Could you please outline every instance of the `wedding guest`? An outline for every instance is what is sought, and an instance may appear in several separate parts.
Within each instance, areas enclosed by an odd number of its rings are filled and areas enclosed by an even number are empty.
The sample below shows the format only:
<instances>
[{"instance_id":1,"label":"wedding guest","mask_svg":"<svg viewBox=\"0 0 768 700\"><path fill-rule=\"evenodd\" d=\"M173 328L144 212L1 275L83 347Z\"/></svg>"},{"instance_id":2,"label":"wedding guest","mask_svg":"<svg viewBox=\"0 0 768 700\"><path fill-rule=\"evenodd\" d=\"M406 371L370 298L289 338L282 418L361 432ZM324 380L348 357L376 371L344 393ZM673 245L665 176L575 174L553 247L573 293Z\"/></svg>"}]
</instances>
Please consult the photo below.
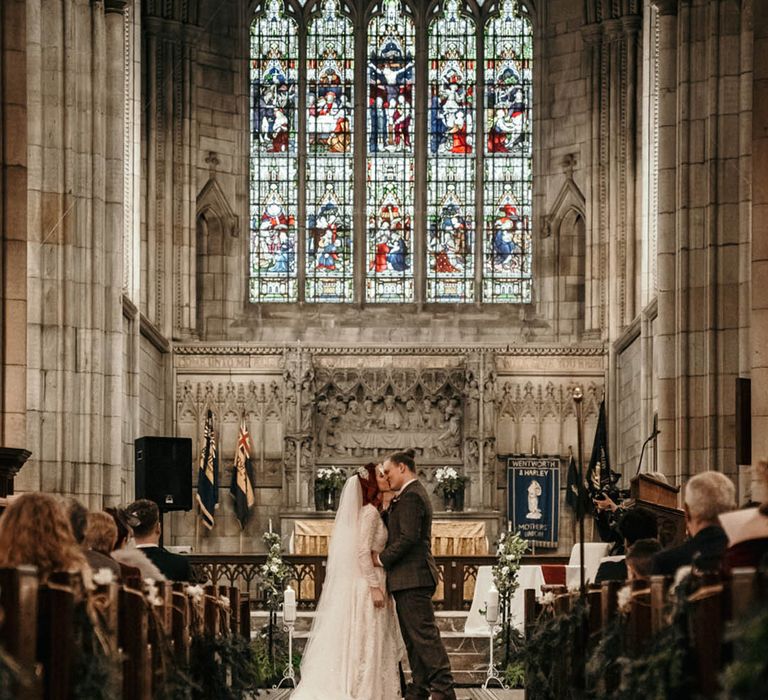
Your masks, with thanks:
<instances>
[{"instance_id":1,"label":"wedding guest","mask_svg":"<svg viewBox=\"0 0 768 700\"><path fill-rule=\"evenodd\" d=\"M136 548L133 538L133 532L132 527L138 524L139 520L117 508L108 508L104 510L114 519L117 530L117 538L111 556L120 566L122 578L136 577L144 579L148 578L158 581L167 580L156 566L152 563L143 551Z\"/></svg>"},{"instance_id":2,"label":"wedding guest","mask_svg":"<svg viewBox=\"0 0 768 700\"><path fill-rule=\"evenodd\" d=\"M121 577L121 569L119 564L110 556L117 538L117 528L111 516L104 512L93 512L87 514L87 525L85 533L84 546L86 558L94 573L101 569L109 569L116 579Z\"/></svg>"},{"instance_id":3,"label":"wedding guest","mask_svg":"<svg viewBox=\"0 0 768 700\"><path fill-rule=\"evenodd\" d=\"M190 581L192 576L189 562L184 556L171 553L159 546L161 531L158 505L148 499L139 499L128 507L127 512L139 520L138 524L133 528L136 547L144 553L155 565L166 578L173 581Z\"/></svg>"},{"instance_id":4,"label":"wedding guest","mask_svg":"<svg viewBox=\"0 0 768 700\"><path fill-rule=\"evenodd\" d=\"M45 583L53 572L81 573L84 586L91 588L91 575L90 568L81 549L75 539L65 510L53 496L37 492L21 494L11 502L0 518L0 568L9 568L24 565L36 566L40 582Z\"/></svg>"},{"instance_id":5,"label":"wedding guest","mask_svg":"<svg viewBox=\"0 0 768 700\"><path fill-rule=\"evenodd\" d=\"M739 510L720 515L720 522L728 537L729 545L726 555L726 566L730 569L740 567L759 567L768 555L768 462L762 459L754 467L754 483L758 488L762 487L760 494L754 493L757 498L765 498L764 503L751 503Z\"/></svg>"},{"instance_id":6,"label":"wedding guest","mask_svg":"<svg viewBox=\"0 0 768 700\"><path fill-rule=\"evenodd\" d=\"M626 561L626 565L628 573L628 580L646 579L650 577L653 565L653 558L662 549L661 545L657 539L647 538L638 540L627 550Z\"/></svg>"},{"instance_id":7,"label":"wedding guest","mask_svg":"<svg viewBox=\"0 0 768 700\"><path fill-rule=\"evenodd\" d=\"M687 532L690 538L682 544L659 552L654 558L652 573L656 575L674 575L678 568L692 564L695 558L698 565L708 568L719 568L729 541L718 519L720 515L735 508L735 487L731 480L720 472L708 471L693 476L685 485L684 506Z\"/></svg>"},{"instance_id":8,"label":"wedding guest","mask_svg":"<svg viewBox=\"0 0 768 700\"><path fill-rule=\"evenodd\" d=\"M628 552L635 543L641 540L655 540L658 535L658 527L656 517L648 510L641 507L633 507L623 511L621 517L616 526L619 533L623 539L624 551ZM595 584L610 580L625 581L628 577L628 564L624 555L605 557L601 562L595 577Z\"/></svg>"}]
</instances>

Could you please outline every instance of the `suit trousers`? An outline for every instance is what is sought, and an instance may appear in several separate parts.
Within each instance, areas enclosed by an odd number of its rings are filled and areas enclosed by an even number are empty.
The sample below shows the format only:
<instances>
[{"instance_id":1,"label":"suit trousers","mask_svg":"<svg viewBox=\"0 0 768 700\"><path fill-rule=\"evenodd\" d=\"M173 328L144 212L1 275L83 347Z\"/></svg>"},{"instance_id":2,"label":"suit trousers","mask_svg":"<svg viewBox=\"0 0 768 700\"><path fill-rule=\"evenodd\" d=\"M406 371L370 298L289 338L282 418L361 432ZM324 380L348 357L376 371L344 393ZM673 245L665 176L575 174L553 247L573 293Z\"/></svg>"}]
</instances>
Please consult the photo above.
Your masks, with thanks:
<instances>
[{"instance_id":1,"label":"suit trousers","mask_svg":"<svg viewBox=\"0 0 768 700\"><path fill-rule=\"evenodd\" d=\"M405 644L412 673L412 681L409 685L405 696L407 700L417 700L430 697L430 689L435 700L455 700L454 684L448 656L442 641L436 624L432 599L434 590L431 586L397 591L393 591L402 636Z\"/></svg>"}]
</instances>

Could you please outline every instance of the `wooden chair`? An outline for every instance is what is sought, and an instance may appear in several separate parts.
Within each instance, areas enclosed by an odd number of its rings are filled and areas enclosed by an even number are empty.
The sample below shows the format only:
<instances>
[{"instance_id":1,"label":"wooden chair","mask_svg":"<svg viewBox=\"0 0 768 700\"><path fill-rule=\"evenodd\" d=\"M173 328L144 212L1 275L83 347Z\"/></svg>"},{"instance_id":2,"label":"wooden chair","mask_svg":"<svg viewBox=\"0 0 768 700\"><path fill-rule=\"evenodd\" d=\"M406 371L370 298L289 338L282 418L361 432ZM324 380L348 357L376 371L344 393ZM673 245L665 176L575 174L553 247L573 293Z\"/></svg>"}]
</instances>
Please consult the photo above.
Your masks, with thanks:
<instances>
[{"instance_id":1,"label":"wooden chair","mask_svg":"<svg viewBox=\"0 0 768 700\"><path fill-rule=\"evenodd\" d=\"M250 597L248 593L244 593L240 595L239 612L239 632L242 637L246 639L251 639L251 625L250 602Z\"/></svg>"},{"instance_id":2,"label":"wooden chair","mask_svg":"<svg viewBox=\"0 0 768 700\"><path fill-rule=\"evenodd\" d=\"M725 619L725 591L722 583L702 587L689 597L690 614L689 619L689 634L692 641L697 671L696 675L700 693L705 697L715 697L719 689L718 677L721 666Z\"/></svg>"},{"instance_id":3,"label":"wooden chair","mask_svg":"<svg viewBox=\"0 0 768 700\"><path fill-rule=\"evenodd\" d=\"M184 588L186 584L180 583L174 583L172 587L172 610L171 635L175 656L185 664L189 662L190 642L190 605L189 600Z\"/></svg>"},{"instance_id":4,"label":"wooden chair","mask_svg":"<svg viewBox=\"0 0 768 700\"><path fill-rule=\"evenodd\" d=\"M627 643L630 649L639 654L650 638L652 622L651 607L651 593L648 581L640 579L631 582L632 595L627 630Z\"/></svg>"},{"instance_id":5,"label":"wooden chair","mask_svg":"<svg viewBox=\"0 0 768 700\"><path fill-rule=\"evenodd\" d=\"M212 636L218 635L219 631L219 606L217 602L218 594L217 586L209 585L205 587L204 612L205 633Z\"/></svg>"}]
</instances>

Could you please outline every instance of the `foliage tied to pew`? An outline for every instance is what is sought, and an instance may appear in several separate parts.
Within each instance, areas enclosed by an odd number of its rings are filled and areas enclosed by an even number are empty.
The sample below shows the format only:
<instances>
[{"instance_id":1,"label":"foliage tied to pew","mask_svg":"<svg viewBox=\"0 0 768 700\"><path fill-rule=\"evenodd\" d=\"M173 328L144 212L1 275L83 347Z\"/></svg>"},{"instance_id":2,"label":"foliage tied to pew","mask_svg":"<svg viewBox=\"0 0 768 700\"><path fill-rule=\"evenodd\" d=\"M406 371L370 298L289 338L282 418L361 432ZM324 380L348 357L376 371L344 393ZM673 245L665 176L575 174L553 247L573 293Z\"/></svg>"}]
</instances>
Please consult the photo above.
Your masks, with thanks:
<instances>
[{"instance_id":1,"label":"foliage tied to pew","mask_svg":"<svg viewBox=\"0 0 768 700\"><path fill-rule=\"evenodd\" d=\"M16 700L16 698L21 697L21 690L23 681L22 670L13 658L0 646L0 700Z\"/></svg>"},{"instance_id":2,"label":"foliage tied to pew","mask_svg":"<svg viewBox=\"0 0 768 700\"><path fill-rule=\"evenodd\" d=\"M72 696L75 700L111 700L120 695L119 680L120 655L117 650L112 648L102 628L102 624L92 600L86 598L76 603L74 614L75 659L72 677L74 681Z\"/></svg>"},{"instance_id":3,"label":"foliage tied to pew","mask_svg":"<svg viewBox=\"0 0 768 700\"><path fill-rule=\"evenodd\" d=\"M755 700L764 698L768 682L768 605L763 605L753 613L734 622L731 627L727 639L734 644L734 660L725 668L722 678L724 697L730 700Z\"/></svg>"},{"instance_id":4,"label":"foliage tied to pew","mask_svg":"<svg viewBox=\"0 0 768 700\"><path fill-rule=\"evenodd\" d=\"M190 652L190 674L196 686L192 693L192 700L241 700L246 697L248 692L257 687L258 674L254 659L254 651L249 641L237 635L224 635L220 636L202 635L193 637Z\"/></svg>"},{"instance_id":5,"label":"foliage tied to pew","mask_svg":"<svg viewBox=\"0 0 768 700\"><path fill-rule=\"evenodd\" d=\"M581 697L583 660L585 632L588 621L588 609L586 603L579 598L574 600L571 609L567 612L555 615L550 607L544 610L528 637L527 642L518 649L513 661L524 665L526 696L532 700L542 700L576 698Z\"/></svg>"}]
</instances>

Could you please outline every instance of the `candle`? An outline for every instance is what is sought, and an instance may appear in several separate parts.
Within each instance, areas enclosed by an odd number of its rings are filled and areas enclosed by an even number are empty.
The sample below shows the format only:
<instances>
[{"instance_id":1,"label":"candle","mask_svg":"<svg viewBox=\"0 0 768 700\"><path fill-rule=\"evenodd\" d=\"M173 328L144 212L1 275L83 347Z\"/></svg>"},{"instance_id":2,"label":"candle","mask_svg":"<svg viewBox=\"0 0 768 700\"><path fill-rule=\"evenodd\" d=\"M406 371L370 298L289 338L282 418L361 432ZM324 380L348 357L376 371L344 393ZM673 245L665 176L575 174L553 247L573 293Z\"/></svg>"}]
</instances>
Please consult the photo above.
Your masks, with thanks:
<instances>
[{"instance_id":1,"label":"candle","mask_svg":"<svg viewBox=\"0 0 768 700\"><path fill-rule=\"evenodd\" d=\"M285 623L293 623L296 619L296 595L294 590L289 585L284 592L283 613L283 618Z\"/></svg>"},{"instance_id":2,"label":"candle","mask_svg":"<svg viewBox=\"0 0 768 700\"><path fill-rule=\"evenodd\" d=\"M272 520L270 517L269 522L269 526L268 524L269 530L270 535L273 531L272 524Z\"/></svg>"},{"instance_id":3,"label":"candle","mask_svg":"<svg viewBox=\"0 0 768 700\"><path fill-rule=\"evenodd\" d=\"M489 624L495 624L498 619L499 611L499 593L493 584L487 593L486 604L486 619Z\"/></svg>"}]
</instances>

